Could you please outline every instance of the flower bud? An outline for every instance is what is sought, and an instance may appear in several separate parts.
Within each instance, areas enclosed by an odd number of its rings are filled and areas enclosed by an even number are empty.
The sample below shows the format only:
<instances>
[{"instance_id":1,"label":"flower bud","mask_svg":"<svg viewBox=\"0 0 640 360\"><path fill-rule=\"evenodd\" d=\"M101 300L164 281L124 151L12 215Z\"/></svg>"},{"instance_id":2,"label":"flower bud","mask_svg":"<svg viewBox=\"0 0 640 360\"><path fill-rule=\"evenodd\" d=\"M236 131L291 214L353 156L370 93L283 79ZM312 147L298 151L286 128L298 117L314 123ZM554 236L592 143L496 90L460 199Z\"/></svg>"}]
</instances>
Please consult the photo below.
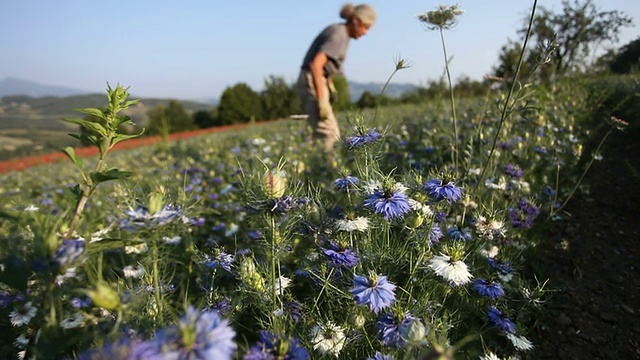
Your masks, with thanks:
<instances>
[{"instance_id":1,"label":"flower bud","mask_svg":"<svg viewBox=\"0 0 640 360\"><path fill-rule=\"evenodd\" d=\"M164 205L163 202L163 197L162 193L158 192L154 192L149 195L148 206L149 212L150 214L154 214L162 209Z\"/></svg>"},{"instance_id":2,"label":"flower bud","mask_svg":"<svg viewBox=\"0 0 640 360\"><path fill-rule=\"evenodd\" d=\"M410 228L411 229L415 229L422 225L424 218L419 212L413 211L406 218L405 222L406 226Z\"/></svg>"},{"instance_id":3,"label":"flower bud","mask_svg":"<svg viewBox=\"0 0 640 360\"><path fill-rule=\"evenodd\" d=\"M286 180L281 176L277 173L272 171L268 171L264 174L263 181L263 186L265 194L270 198L279 198L283 196L285 191L286 185Z\"/></svg>"},{"instance_id":4,"label":"flower bud","mask_svg":"<svg viewBox=\"0 0 640 360\"><path fill-rule=\"evenodd\" d=\"M353 316L352 321L356 329L360 329L364 327L366 322L366 321L365 317L361 314L357 314Z\"/></svg>"},{"instance_id":5,"label":"flower bud","mask_svg":"<svg viewBox=\"0 0 640 360\"><path fill-rule=\"evenodd\" d=\"M100 282L96 286L95 290L85 290L86 295L91 298L92 302L96 305L105 309L109 310L113 310L118 308L121 306L119 294L108 285L104 283Z\"/></svg>"},{"instance_id":6,"label":"flower bud","mask_svg":"<svg viewBox=\"0 0 640 360\"><path fill-rule=\"evenodd\" d=\"M402 338L410 344L416 345L421 344L425 341L427 330L420 320L415 320L410 323L409 326L400 326L400 334Z\"/></svg>"}]
</instances>

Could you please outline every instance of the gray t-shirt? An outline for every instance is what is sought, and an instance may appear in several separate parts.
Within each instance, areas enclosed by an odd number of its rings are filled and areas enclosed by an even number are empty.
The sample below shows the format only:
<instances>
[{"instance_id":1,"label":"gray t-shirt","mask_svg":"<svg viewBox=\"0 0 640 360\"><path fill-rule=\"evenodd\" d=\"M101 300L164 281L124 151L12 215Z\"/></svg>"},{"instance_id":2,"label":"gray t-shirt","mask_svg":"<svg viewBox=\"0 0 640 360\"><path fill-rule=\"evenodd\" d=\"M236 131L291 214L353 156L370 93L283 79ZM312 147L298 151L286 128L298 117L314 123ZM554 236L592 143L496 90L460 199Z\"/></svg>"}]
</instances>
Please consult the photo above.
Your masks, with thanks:
<instances>
[{"instance_id":1,"label":"gray t-shirt","mask_svg":"<svg viewBox=\"0 0 640 360\"><path fill-rule=\"evenodd\" d=\"M328 26L315 38L304 58L302 66L302 70L310 70L309 66L319 51L323 52L327 55L328 60L324 67L324 76L328 78L341 71L341 67L346 57L350 39L345 23L340 23Z\"/></svg>"}]
</instances>

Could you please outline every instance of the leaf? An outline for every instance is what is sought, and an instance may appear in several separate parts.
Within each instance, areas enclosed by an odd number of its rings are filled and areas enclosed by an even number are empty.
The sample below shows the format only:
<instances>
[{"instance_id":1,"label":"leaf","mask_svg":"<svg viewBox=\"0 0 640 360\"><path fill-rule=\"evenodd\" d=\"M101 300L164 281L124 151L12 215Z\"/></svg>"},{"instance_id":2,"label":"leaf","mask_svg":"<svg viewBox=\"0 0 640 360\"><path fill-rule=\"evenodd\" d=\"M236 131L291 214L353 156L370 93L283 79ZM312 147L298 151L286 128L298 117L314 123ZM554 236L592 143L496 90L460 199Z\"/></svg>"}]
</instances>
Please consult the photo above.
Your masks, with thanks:
<instances>
[{"instance_id":1,"label":"leaf","mask_svg":"<svg viewBox=\"0 0 640 360\"><path fill-rule=\"evenodd\" d=\"M77 184L72 187L68 187L64 189L63 194L66 200L70 203L75 206L77 204L83 193L81 189L79 184Z\"/></svg>"},{"instance_id":2,"label":"leaf","mask_svg":"<svg viewBox=\"0 0 640 360\"><path fill-rule=\"evenodd\" d=\"M83 119L73 118L64 118L63 121L80 125L97 133L103 137L106 137L107 133L107 130L101 124Z\"/></svg>"},{"instance_id":3,"label":"leaf","mask_svg":"<svg viewBox=\"0 0 640 360\"><path fill-rule=\"evenodd\" d=\"M136 243L128 242L123 241L125 240L114 238L106 238L99 241L89 242L86 247L86 253L89 255L106 251L120 249L124 248L127 245L136 245L143 242L134 242Z\"/></svg>"},{"instance_id":4,"label":"leaf","mask_svg":"<svg viewBox=\"0 0 640 360\"><path fill-rule=\"evenodd\" d=\"M111 169L101 172L94 172L90 174L91 179L93 180L95 184L113 180L123 179L134 175L134 172L125 171L121 171L117 169Z\"/></svg>"},{"instance_id":5,"label":"leaf","mask_svg":"<svg viewBox=\"0 0 640 360\"><path fill-rule=\"evenodd\" d=\"M131 123L131 119L129 116L123 115L125 116L117 116L113 127L117 129L121 124L125 123L131 125L133 125L132 121Z\"/></svg>"},{"instance_id":6,"label":"leaf","mask_svg":"<svg viewBox=\"0 0 640 360\"><path fill-rule=\"evenodd\" d=\"M64 153L73 161L76 166L84 176L83 166L83 162L82 159L75 155L75 150L71 147L67 147L62 150L63 154Z\"/></svg>"},{"instance_id":7,"label":"leaf","mask_svg":"<svg viewBox=\"0 0 640 360\"><path fill-rule=\"evenodd\" d=\"M17 221L19 218L19 217L16 213L10 212L6 210L0 209L0 218L5 218L11 220Z\"/></svg>"},{"instance_id":8,"label":"leaf","mask_svg":"<svg viewBox=\"0 0 640 360\"><path fill-rule=\"evenodd\" d=\"M73 110L75 111L82 112L82 113L98 117L106 120L105 117L104 113L102 110L95 108L77 108Z\"/></svg>"},{"instance_id":9,"label":"leaf","mask_svg":"<svg viewBox=\"0 0 640 360\"><path fill-rule=\"evenodd\" d=\"M116 145L115 144L122 141L133 138L138 137L144 133L144 129L138 134L129 135L125 134L117 134L112 141L112 144Z\"/></svg>"}]
</instances>

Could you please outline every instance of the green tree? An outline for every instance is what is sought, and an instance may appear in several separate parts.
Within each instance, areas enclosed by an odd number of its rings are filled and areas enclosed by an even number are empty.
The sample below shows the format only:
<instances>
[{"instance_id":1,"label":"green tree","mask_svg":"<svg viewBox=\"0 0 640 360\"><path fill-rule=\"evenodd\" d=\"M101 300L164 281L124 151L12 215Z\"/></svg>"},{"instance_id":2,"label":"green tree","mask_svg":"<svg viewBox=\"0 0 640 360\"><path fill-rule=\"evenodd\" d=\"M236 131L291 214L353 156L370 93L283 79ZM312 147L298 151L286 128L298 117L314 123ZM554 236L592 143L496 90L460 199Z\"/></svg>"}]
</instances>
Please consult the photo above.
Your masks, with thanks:
<instances>
[{"instance_id":1,"label":"green tree","mask_svg":"<svg viewBox=\"0 0 640 360\"><path fill-rule=\"evenodd\" d=\"M222 94L218 108L218 116L217 123L221 125L225 125L249 122L253 120L259 120L263 119L263 115L262 102L259 95L245 83L239 83L231 87L227 87Z\"/></svg>"},{"instance_id":2,"label":"green tree","mask_svg":"<svg viewBox=\"0 0 640 360\"><path fill-rule=\"evenodd\" d=\"M619 39L621 27L633 26L631 18L622 12L616 10L610 11L603 11L597 8L592 0L562 0L562 12L556 13L544 7L540 7L533 24L531 42L540 45L554 43L558 47L553 51L542 55L545 59L536 60L548 60L552 67L554 75L561 75L571 71L583 71L590 65L589 61L592 57L592 51L595 47L607 42L616 43ZM522 35L526 34L529 21L527 20L524 27L518 32Z\"/></svg>"},{"instance_id":3,"label":"green tree","mask_svg":"<svg viewBox=\"0 0 640 360\"><path fill-rule=\"evenodd\" d=\"M363 109L366 108L375 108L378 104L378 102L380 106L387 106L395 102L393 98L383 95L374 95L367 90L362 93L360 99L356 103L358 107Z\"/></svg>"},{"instance_id":4,"label":"green tree","mask_svg":"<svg viewBox=\"0 0 640 360\"><path fill-rule=\"evenodd\" d=\"M202 129L213 127L216 126L216 119L214 115L213 110L209 111L202 110L196 111L193 115L193 121L196 127Z\"/></svg>"},{"instance_id":5,"label":"green tree","mask_svg":"<svg viewBox=\"0 0 640 360\"><path fill-rule=\"evenodd\" d=\"M265 89L260 93L260 96L262 103L264 118L269 119L274 119L285 118L293 114L300 112L301 104L292 85L288 85L284 79L284 78L271 75L264 82Z\"/></svg>"},{"instance_id":6,"label":"green tree","mask_svg":"<svg viewBox=\"0 0 640 360\"><path fill-rule=\"evenodd\" d=\"M157 135L159 134L165 136L171 133L195 129L194 119L187 113L182 104L175 100L170 100L166 107L166 108L161 104L159 104L148 112L149 120L147 131L151 135Z\"/></svg>"},{"instance_id":7,"label":"green tree","mask_svg":"<svg viewBox=\"0 0 640 360\"><path fill-rule=\"evenodd\" d=\"M638 71L640 68L640 37L622 47L614 57L610 64L610 70L615 73L628 73L632 71Z\"/></svg>"}]
</instances>

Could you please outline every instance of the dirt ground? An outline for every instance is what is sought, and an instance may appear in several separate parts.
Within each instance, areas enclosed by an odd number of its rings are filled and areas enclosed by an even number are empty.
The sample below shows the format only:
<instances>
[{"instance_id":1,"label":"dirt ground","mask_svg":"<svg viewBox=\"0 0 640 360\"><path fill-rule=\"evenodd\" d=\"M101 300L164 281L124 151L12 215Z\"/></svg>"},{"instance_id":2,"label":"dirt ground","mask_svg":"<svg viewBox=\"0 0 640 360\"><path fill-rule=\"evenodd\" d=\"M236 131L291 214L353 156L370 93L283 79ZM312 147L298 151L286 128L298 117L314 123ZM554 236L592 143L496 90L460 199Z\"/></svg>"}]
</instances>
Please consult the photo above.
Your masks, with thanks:
<instances>
[{"instance_id":1,"label":"dirt ground","mask_svg":"<svg viewBox=\"0 0 640 360\"><path fill-rule=\"evenodd\" d=\"M540 270L544 269L544 278L550 278L548 289L553 290L548 299L546 316L539 319L539 325L529 336L537 348L529 354L526 359L640 359L640 254L639 250L640 194L640 130L637 126L622 133L617 131L608 138L602 152L603 160L594 162L584 181L590 188L589 193L577 194L566 207L572 218L554 224L549 237L542 247Z\"/></svg>"}]
</instances>

